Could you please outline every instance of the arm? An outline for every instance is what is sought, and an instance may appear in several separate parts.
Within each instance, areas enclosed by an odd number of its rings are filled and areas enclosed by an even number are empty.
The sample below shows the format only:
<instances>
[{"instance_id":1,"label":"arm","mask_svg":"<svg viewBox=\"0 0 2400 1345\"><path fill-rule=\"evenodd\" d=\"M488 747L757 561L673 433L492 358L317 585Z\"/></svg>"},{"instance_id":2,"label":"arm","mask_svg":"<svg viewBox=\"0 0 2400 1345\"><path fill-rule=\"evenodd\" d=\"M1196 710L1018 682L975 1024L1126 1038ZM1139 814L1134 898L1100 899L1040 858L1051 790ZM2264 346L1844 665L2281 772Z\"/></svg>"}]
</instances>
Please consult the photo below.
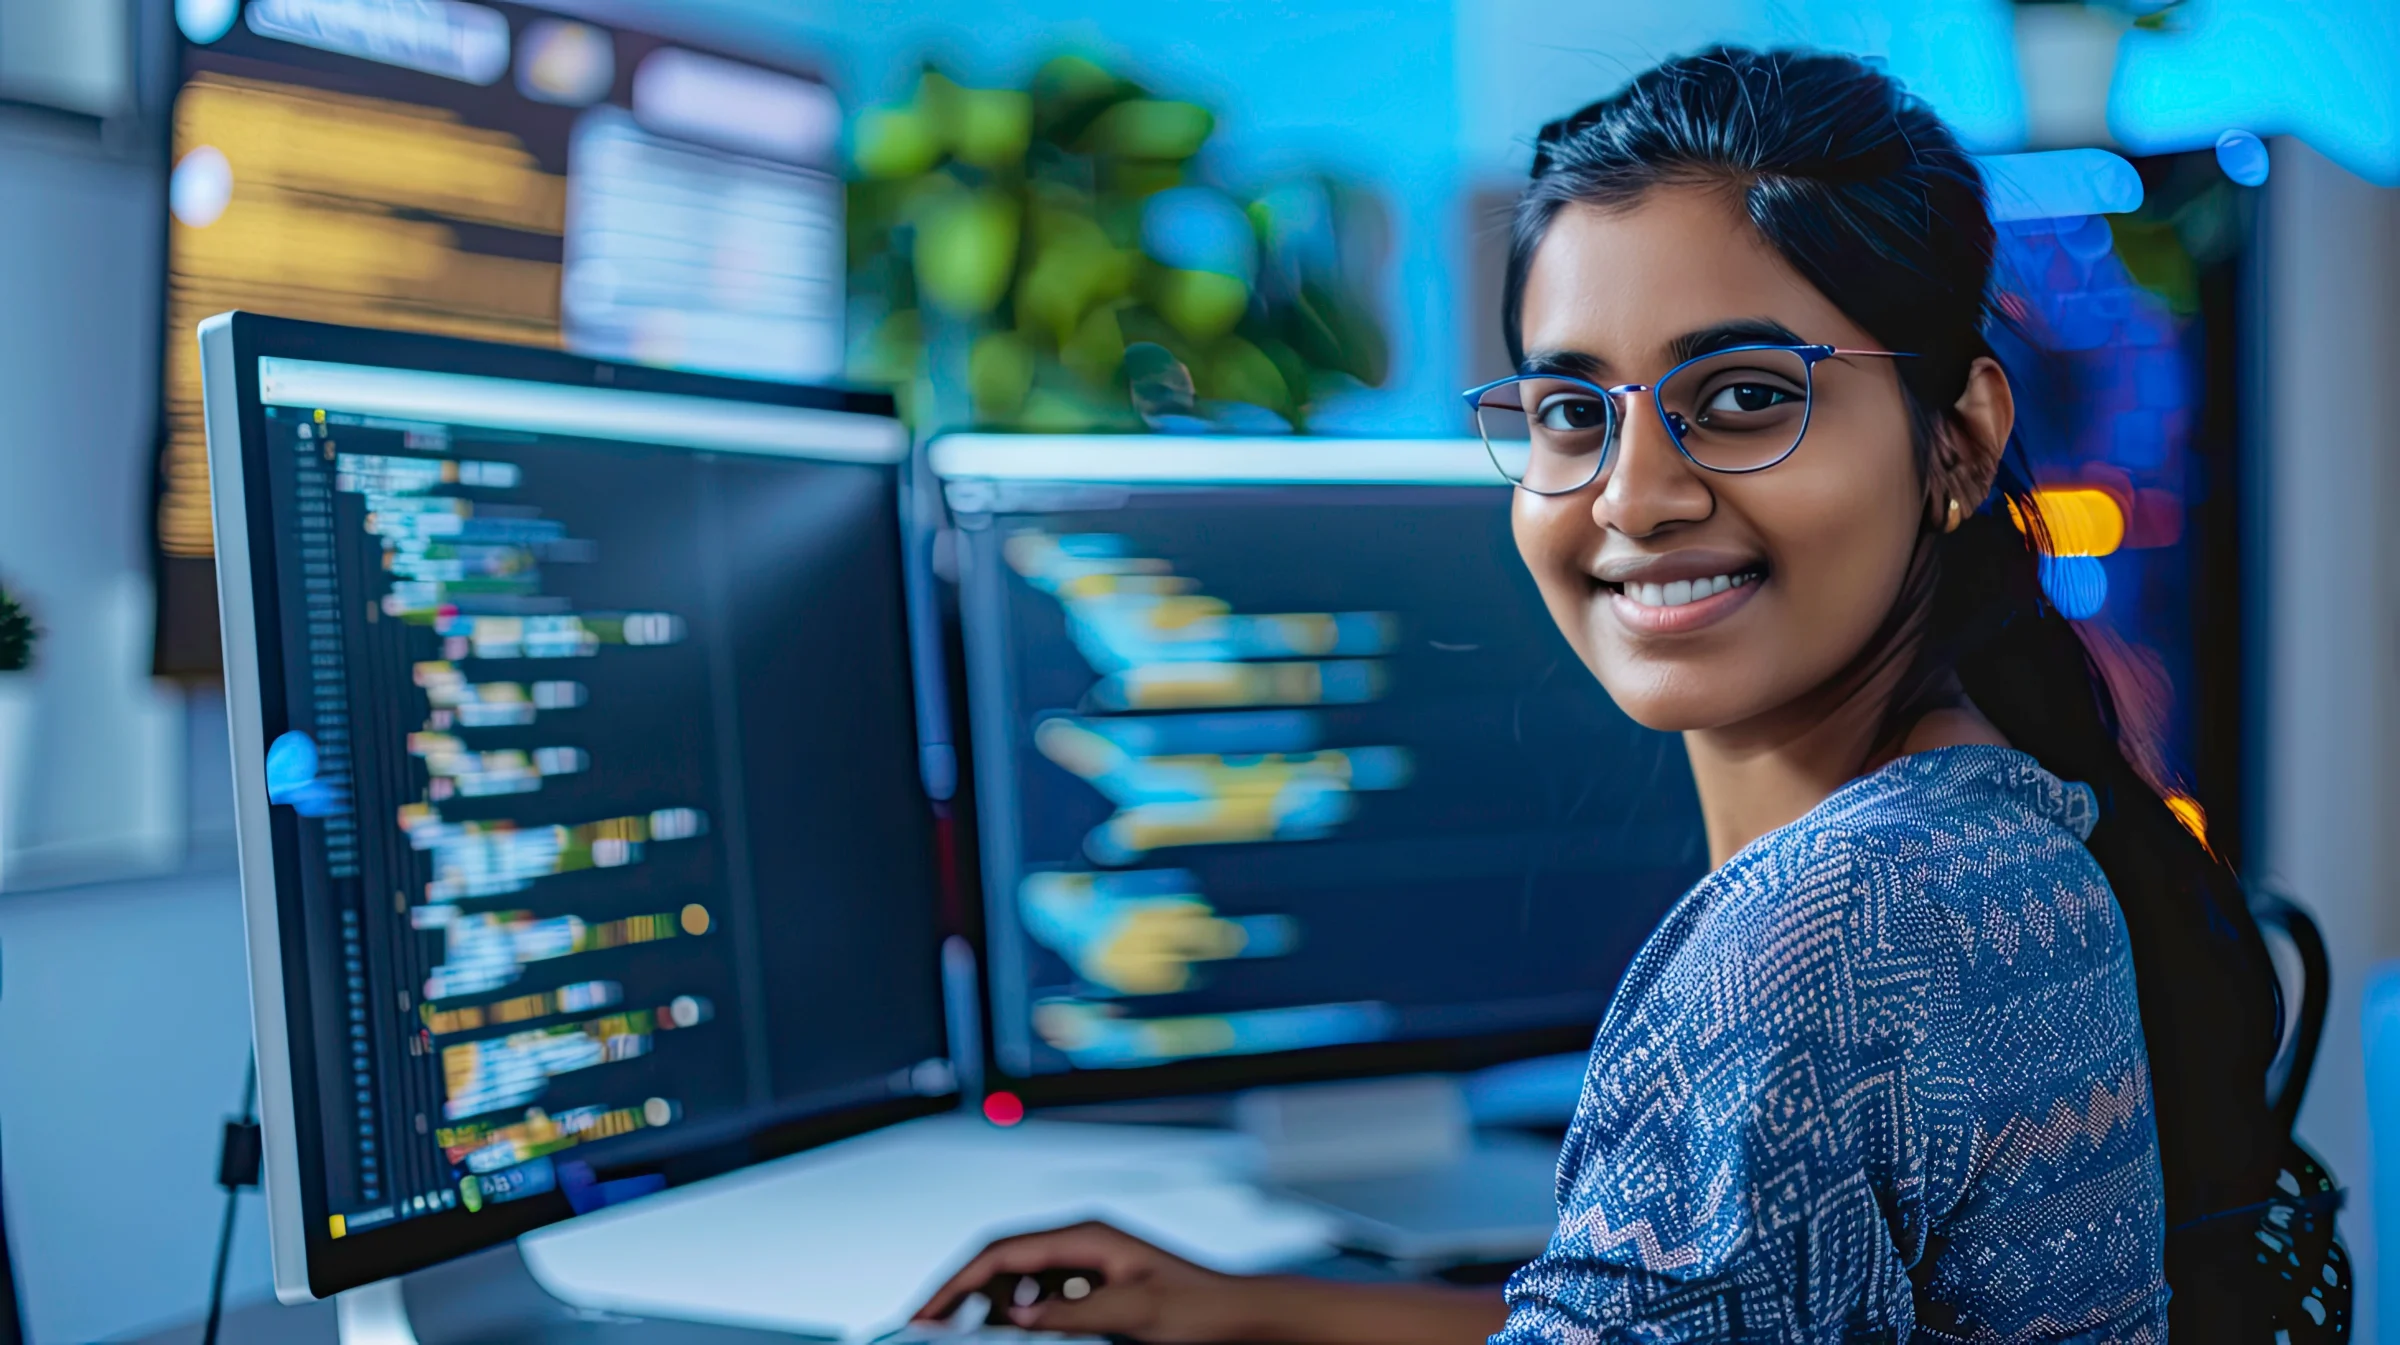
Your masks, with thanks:
<instances>
[{"instance_id":1,"label":"arm","mask_svg":"<svg viewBox=\"0 0 2400 1345\"><path fill-rule=\"evenodd\" d=\"M1500 1329L1508 1312L1498 1289L1410 1284L1343 1283L1288 1275L1247 1281L1254 1306L1254 1323L1242 1340L1287 1342L1291 1345L1476 1345Z\"/></svg>"},{"instance_id":2,"label":"arm","mask_svg":"<svg viewBox=\"0 0 2400 1345\"><path fill-rule=\"evenodd\" d=\"M1497 1292L1424 1285L1343 1283L1298 1276L1244 1277L1210 1271L1101 1223L1086 1224L997 1241L962 1267L917 1313L919 1320L944 1319L992 1275L1075 1267L1098 1270L1106 1280L1102 1289L1078 1303L1053 1299L1025 1309L996 1308L1013 1325L1029 1329L1122 1335L1160 1345L1206 1345L1213 1342L1282 1342L1286 1345L1475 1345L1500 1327L1506 1311Z\"/></svg>"}]
</instances>

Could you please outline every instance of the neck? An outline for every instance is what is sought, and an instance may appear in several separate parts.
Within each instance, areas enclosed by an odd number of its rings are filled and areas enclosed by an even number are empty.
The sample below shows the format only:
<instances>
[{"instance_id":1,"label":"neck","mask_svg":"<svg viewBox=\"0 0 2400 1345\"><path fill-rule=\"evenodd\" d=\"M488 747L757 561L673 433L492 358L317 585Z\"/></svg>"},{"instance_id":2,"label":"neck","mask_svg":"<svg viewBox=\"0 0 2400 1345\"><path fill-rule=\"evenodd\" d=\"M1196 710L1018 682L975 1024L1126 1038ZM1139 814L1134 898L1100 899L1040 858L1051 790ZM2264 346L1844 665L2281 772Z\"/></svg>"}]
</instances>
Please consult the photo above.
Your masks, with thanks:
<instances>
[{"instance_id":1,"label":"neck","mask_svg":"<svg viewBox=\"0 0 2400 1345\"><path fill-rule=\"evenodd\" d=\"M1769 721L1685 732L1684 737L1699 797L1713 869L1762 835L1795 821L1866 769L1883 716L1884 696L1867 697L1863 686L1827 710L1775 715Z\"/></svg>"},{"instance_id":2,"label":"neck","mask_svg":"<svg viewBox=\"0 0 2400 1345\"><path fill-rule=\"evenodd\" d=\"M1699 796L1713 869L1759 837L1799 819L1847 783L1904 755L1970 743L2009 746L2008 739L1960 692L1953 702L1930 710L1909 727L1897 745L1879 745L1886 715L1903 668L1897 661L1835 696L1832 705L1819 700L1728 727L1686 731L1684 737Z\"/></svg>"}]
</instances>

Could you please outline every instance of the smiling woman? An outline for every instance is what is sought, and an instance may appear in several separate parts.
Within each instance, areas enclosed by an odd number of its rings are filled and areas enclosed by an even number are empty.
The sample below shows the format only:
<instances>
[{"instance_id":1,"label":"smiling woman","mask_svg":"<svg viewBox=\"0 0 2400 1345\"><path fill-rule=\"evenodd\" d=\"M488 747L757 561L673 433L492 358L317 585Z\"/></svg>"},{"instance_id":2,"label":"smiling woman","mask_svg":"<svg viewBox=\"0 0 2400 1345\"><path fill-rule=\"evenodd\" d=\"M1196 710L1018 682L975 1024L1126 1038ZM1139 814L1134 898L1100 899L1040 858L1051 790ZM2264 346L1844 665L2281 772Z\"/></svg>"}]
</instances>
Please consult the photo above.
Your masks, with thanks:
<instances>
[{"instance_id":1,"label":"smiling woman","mask_svg":"<svg viewBox=\"0 0 2400 1345\"><path fill-rule=\"evenodd\" d=\"M1500 1345L1628 1339L2159 1341L2251 1340L2307 1329L2245 1284L2282 1152L2264 1102L2277 1013L2269 960L2233 875L2174 819L2077 628L2043 597L2034 543L2044 518L2010 454L2016 405L1985 336L1994 235L1978 170L1943 123L1884 74L1847 57L1722 49L1665 64L1545 132L1514 225L1503 321L1519 374L1467 393L1496 466L1514 483L1514 534L1553 618L1588 668L1633 719L1685 735L1716 867L1663 920L1626 974L1601 1025L1560 1169L1560 1223L1546 1253L1491 1299L1213 1276L1106 1228L1012 1238L974 1260L928 1308L939 1312L989 1275L1088 1264L1106 1277L1088 1300L1023 1308L1017 1323L1173 1340L1464 1341L1498 1327Z\"/></svg>"}]
</instances>

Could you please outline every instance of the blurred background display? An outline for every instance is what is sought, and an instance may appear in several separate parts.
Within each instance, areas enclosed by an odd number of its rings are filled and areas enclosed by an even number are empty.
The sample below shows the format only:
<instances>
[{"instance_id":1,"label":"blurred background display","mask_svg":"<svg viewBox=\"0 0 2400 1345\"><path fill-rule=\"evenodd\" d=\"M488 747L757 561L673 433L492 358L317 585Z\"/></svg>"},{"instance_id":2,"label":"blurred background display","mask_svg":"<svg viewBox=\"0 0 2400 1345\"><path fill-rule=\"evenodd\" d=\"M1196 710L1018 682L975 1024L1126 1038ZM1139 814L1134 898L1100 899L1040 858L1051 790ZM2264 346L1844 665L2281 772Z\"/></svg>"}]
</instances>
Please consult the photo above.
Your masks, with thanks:
<instances>
[{"instance_id":1,"label":"blurred background display","mask_svg":"<svg viewBox=\"0 0 2400 1345\"><path fill-rule=\"evenodd\" d=\"M843 263L839 104L814 76L731 59L654 36L512 5L443 0L183 0L171 153L162 447L155 523L161 582L157 665L163 673L211 673L217 662L207 478L194 329L202 317L228 310L557 347L606 358L783 381L826 381L842 368Z\"/></svg>"},{"instance_id":2,"label":"blurred background display","mask_svg":"<svg viewBox=\"0 0 2400 1345\"><path fill-rule=\"evenodd\" d=\"M1696 801L1679 741L1638 727L1617 712L1559 635L1515 553L1503 489L1483 484L1252 485L1211 475L1208 446L1158 447L1193 466L1187 481L1138 488L952 479L947 491L958 524L996 1063L1017 1077L1381 1043L1511 1041L1513 1052L1585 1045L1622 968L1663 911L1705 867ZM1320 461L1372 461L1379 446L1294 440L1290 451ZM1465 468L1488 470L1477 444L1456 444ZM991 452L1040 456L1040 440Z\"/></svg>"}]
</instances>

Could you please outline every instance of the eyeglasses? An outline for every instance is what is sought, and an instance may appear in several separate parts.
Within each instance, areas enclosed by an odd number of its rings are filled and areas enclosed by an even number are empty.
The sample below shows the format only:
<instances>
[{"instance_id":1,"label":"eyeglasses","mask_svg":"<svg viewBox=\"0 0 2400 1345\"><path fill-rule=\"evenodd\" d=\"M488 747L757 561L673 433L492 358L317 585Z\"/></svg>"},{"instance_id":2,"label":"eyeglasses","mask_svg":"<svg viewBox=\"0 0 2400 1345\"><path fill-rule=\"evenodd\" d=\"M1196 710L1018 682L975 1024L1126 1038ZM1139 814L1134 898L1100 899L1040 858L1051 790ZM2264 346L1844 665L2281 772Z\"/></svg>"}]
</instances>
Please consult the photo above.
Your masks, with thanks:
<instances>
[{"instance_id":1,"label":"eyeglasses","mask_svg":"<svg viewBox=\"0 0 2400 1345\"><path fill-rule=\"evenodd\" d=\"M1748 345L1716 351L1678 364L1654 385L1628 384L1611 387L1557 375L1517 375L1464 392L1492 461L1507 480L1538 495L1560 495L1576 491L1596 480L1621 430L1621 398L1646 391L1676 449L1695 465L1719 473L1752 473L1779 464L1796 449L1810 422L1815 365L1838 356L1913 358L1912 353L1835 348L1827 345Z\"/></svg>"}]
</instances>

